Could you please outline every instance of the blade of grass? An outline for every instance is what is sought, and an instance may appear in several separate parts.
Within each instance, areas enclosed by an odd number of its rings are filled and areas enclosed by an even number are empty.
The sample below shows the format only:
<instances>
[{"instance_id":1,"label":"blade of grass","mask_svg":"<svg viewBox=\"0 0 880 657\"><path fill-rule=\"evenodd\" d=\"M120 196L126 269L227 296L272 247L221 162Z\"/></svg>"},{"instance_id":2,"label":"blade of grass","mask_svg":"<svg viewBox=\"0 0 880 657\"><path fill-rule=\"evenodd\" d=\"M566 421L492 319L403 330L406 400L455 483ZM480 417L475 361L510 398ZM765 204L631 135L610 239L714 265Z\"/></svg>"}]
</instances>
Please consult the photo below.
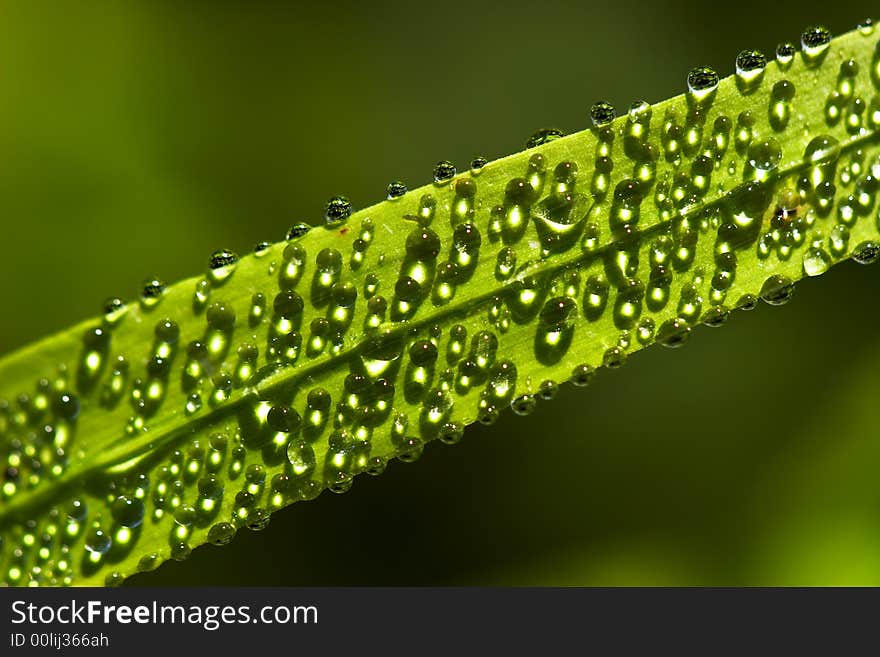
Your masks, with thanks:
<instances>
[{"instance_id":1,"label":"blade of grass","mask_svg":"<svg viewBox=\"0 0 880 657\"><path fill-rule=\"evenodd\" d=\"M787 302L796 279L819 274L849 256L868 263L878 257L877 178L880 173L880 63L874 29L867 26L832 41L819 27L805 31L801 50L781 48L774 63L751 51L737 57L738 74L723 80L703 66L690 72L688 93L657 104L637 103L619 119L605 102L592 107L593 128L566 137L542 130L523 152L457 174L451 163L438 163L433 184L411 192L390 187L388 201L354 213L345 198L330 200L324 228L293 227L287 239L242 258L226 250L213 254L207 275L169 285L149 280L136 303L110 302L104 315L3 358L0 368L0 458L7 468L0 496L0 577L7 584L116 584L132 572L152 569L167 558L183 559L201 543L224 544L242 527L263 528L274 510L324 491L346 492L357 473L379 474L391 458L413 461L433 438L454 444L470 422L492 423L504 407L525 415L566 381L585 386L598 366L617 367L633 352L654 342L678 347L697 324L722 325L732 309Z\"/></svg>"}]
</instances>

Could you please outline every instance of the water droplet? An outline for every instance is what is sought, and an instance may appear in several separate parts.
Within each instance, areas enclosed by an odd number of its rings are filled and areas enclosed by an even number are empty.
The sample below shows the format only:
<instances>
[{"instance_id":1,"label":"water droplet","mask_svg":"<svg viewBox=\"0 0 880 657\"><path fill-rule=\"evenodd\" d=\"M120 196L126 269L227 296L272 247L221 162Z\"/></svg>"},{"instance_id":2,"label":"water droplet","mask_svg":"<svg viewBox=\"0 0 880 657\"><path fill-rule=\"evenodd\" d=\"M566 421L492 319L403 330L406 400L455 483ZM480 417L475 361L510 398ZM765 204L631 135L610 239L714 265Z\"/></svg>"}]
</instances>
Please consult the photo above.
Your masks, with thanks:
<instances>
[{"instance_id":1,"label":"water droplet","mask_svg":"<svg viewBox=\"0 0 880 657\"><path fill-rule=\"evenodd\" d=\"M288 320L292 320L298 318L302 313L304 306L304 302L301 296L297 293L293 291L283 291L275 296L273 303L273 308L276 315L281 318Z\"/></svg>"},{"instance_id":2,"label":"water droplet","mask_svg":"<svg viewBox=\"0 0 880 657\"><path fill-rule=\"evenodd\" d=\"M325 223L328 227L333 227L346 221L350 216L352 212L352 205L349 199L343 196L337 196L330 199L327 204L324 215Z\"/></svg>"},{"instance_id":3,"label":"water droplet","mask_svg":"<svg viewBox=\"0 0 880 657\"><path fill-rule=\"evenodd\" d=\"M539 146L564 136L564 133L560 130L553 128L544 128L534 133L527 141L525 147L527 149Z\"/></svg>"},{"instance_id":4,"label":"water droplet","mask_svg":"<svg viewBox=\"0 0 880 657\"><path fill-rule=\"evenodd\" d=\"M848 228L841 224L837 224L831 231L829 238L829 248L832 254L836 256L841 256L846 252L848 245L850 236L850 232Z\"/></svg>"},{"instance_id":5,"label":"water droplet","mask_svg":"<svg viewBox=\"0 0 880 657\"><path fill-rule=\"evenodd\" d=\"M387 187L387 200L395 200L405 195L408 190L406 185L402 182L398 181L393 181Z\"/></svg>"},{"instance_id":6,"label":"water droplet","mask_svg":"<svg viewBox=\"0 0 880 657\"><path fill-rule=\"evenodd\" d=\"M554 399L558 392L559 386L555 381L549 379L544 381L539 385L538 392L539 396L546 401Z\"/></svg>"},{"instance_id":7,"label":"water droplet","mask_svg":"<svg viewBox=\"0 0 880 657\"><path fill-rule=\"evenodd\" d=\"M143 521L145 513L144 502L140 499L130 497L123 495L119 495L114 502L111 509L114 520L120 525L124 527L133 528L138 527Z\"/></svg>"},{"instance_id":8,"label":"water droplet","mask_svg":"<svg viewBox=\"0 0 880 657\"><path fill-rule=\"evenodd\" d=\"M826 272L831 264L831 258L822 248L811 248L804 252L803 261L804 272L809 276L817 276Z\"/></svg>"},{"instance_id":9,"label":"water droplet","mask_svg":"<svg viewBox=\"0 0 880 657\"><path fill-rule=\"evenodd\" d=\"M511 409L516 415L523 416L531 414L537 406L537 400L535 396L530 394L522 395L513 400L510 405Z\"/></svg>"},{"instance_id":10,"label":"water droplet","mask_svg":"<svg viewBox=\"0 0 880 657\"><path fill-rule=\"evenodd\" d=\"M436 184L441 185L450 181L457 173L455 165L448 161L440 161L435 165L433 173L434 181Z\"/></svg>"},{"instance_id":11,"label":"water droplet","mask_svg":"<svg viewBox=\"0 0 880 657\"><path fill-rule=\"evenodd\" d=\"M202 406L202 400L201 396L197 393L192 393L188 398L185 407L185 414L189 416L194 414L201 410Z\"/></svg>"},{"instance_id":12,"label":"water droplet","mask_svg":"<svg viewBox=\"0 0 880 657\"><path fill-rule=\"evenodd\" d=\"M516 253L511 247L504 247L498 253L496 261L495 275L500 280L506 280L513 275L516 265L517 260Z\"/></svg>"},{"instance_id":13,"label":"water droplet","mask_svg":"<svg viewBox=\"0 0 880 657\"><path fill-rule=\"evenodd\" d=\"M570 382L576 386L581 387L585 387L591 382L595 372L594 368L587 364L582 364L575 367L572 371L570 378Z\"/></svg>"},{"instance_id":14,"label":"water droplet","mask_svg":"<svg viewBox=\"0 0 880 657\"><path fill-rule=\"evenodd\" d=\"M819 63L831 44L831 33L827 28L820 26L815 26L806 29L801 36L802 53L805 61L808 65L815 65Z\"/></svg>"},{"instance_id":15,"label":"water droplet","mask_svg":"<svg viewBox=\"0 0 880 657\"><path fill-rule=\"evenodd\" d=\"M222 522L214 525L210 528L207 537L208 541L214 545L220 546L228 544L234 537L236 529L231 523L226 522Z\"/></svg>"},{"instance_id":16,"label":"water droplet","mask_svg":"<svg viewBox=\"0 0 880 657\"><path fill-rule=\"evenodd\" d=\"M792 44L788 42L784 42L779 44L776 49L776 58L777 62L783 70L787 69L793 60L794 56L796 53L796 47Z\"/></svg>"},{"instance_id":17,"label":"water droplet","mask_svg":"<svg viewBox=\"0 0 880 657\"><path fill-rule=\"evenodd\" d=\"M72 421L77 419L80 409L80 403L78 398L70 392L61 392L55 398L53 404L53 410L60 419Z\"/></svg>"},{"instance_id":18,"label":"water droplet","mask_svg":"<svg viewBox=\"0 0 880 657\"><path fill-rule=\"evenodd\" d=\"M207 310L206 315L207 324L213 329L223 332L230 332L234 326L236 318L235 311L229 306L223 303L218 302L210 305ZM220 352L213 345L209 344L208 349L213 353Z\"/></svg>"},{"instance_id":19,"label":"water droplet","mask_svg":"<svg viewBox=\"0 0 880 657\"><path fill-rule=\"evenodd\" d=\"M709 309L703 317L702 320L704 325L714 328L720 327L725 324L730 314L728 310L724 308L715 306Z\"/></svg>"},{"instance_id":20,"label":"water droplet","mask_svg":"<svg viewBox=\"0 0 880 657\"><path fill-rule=\"evenodd\" d=\"M412 231L408 236L406 242L406 247L408 256L419 261L427 261L434 260L437 256L441 248L440 240L436 233L430 229L426 228L419 228Z\"/></svg>"},{"instance_id":21,"label":"water droplet","mask_svg":"<svg viewBox=\"0 0 880 657\"><path fill-rule=\"evenodd\" d=\"M142 287L140 297L141 305L147 309L155 307L159 302L165 290L165 283L159 279L154 278L145 281Z\"/></svg>"},{"instance_id":22,"label":"water droplet","mask_svg":"<svg viewBox=\"0 0 880 657\"><path fill-rule=\"evenodd\" d=\"M291 433L299 430L302 424L302 419L297 411L289 407L281 405L275 405L270 408L266 417L266 423L271 430L282 433Z\"/></svg>"},{"instance_id":23,"label":"water droplet","mask_svg":"<svg viewBox=\"0 0 880 657\"><path fill-rule=\"evenodd\" d=\"M767 278L762 286L760 296L768 305L782 305L786 303L791 299L794 289L794 283L788 278L782 275L774 275Z\"/></svg>"},{"instance_id":24,"label":"water droplet","mask_svg":"<svg viewBox=\"0 0 880 657\"><path fill-rule=\"evenodd\" d=\"M691 329L683 319L677 318L664 321L657 330L656 337L656 341L662 345L669 348L677 348L682 346L690 336Z\"/></svg>"},{"instance_id":25,"label":"water droplet","mask_svg":"<svg viewBox=\"0 0 880 657\"><path fill-rule=\"evenodd\" d=\"M796 91L795 87L789 80L779 80L774 85L771 94L771 102L769 110L769 120L772 128L777 131L783 130L787 126L790 119L792 110L791 103Z\"/></svg>"},{"instance_id":26,"label":"water droplet","mask_svg":"<svg viewBox=\"0 0 880 657\"><path fill-rule=\"evenodd\" d=\"M84 546L87 551L94 557L99 557L109 551L112 545L112 538L100 528L96 527L90 530L85 539Z\"/></svg>"},{"instance_id":27,"label":"water droplet","mask_svg":"<svg viewBox=\"0 0 880 657\"><path fill-rule=\"evenodd\" d=\"M877 261L880 256L880 243L873 241L866 241L861 243L854 249L851 257L856 262L860 264L871 264Z\"/></svg>"},{"instance_id":28,"label":"water droplet","mask_svg":"<svg viewBox=\"0 0 880 657\"><path fill-rule=\"evenodd\" d=\"M105 323L109 326L114 326L119 323L128 311L128 306L120 298L111 298L104 303L103 310Z\"/></svg>"},{"instance_id":29,"label":"water droplet","mask_svg":"<svg viewBox=\"0 0 880 657\"><path fill-rule=\"evenodd\" d=\"M603 353L603 366L608 368L615 369L622 367L626 360L627 354L619 347L612 347Z\"/></svg>"},{"instance_id":30,"label":"water droplet","mask_svg":"<svg viewBox=\"0 0 880 657\"><path fill-rule=\"evenodd\" d=\"M473 176L477 176L481 173L483 168L488 162L487 158L481 157L477 157L472 160L470 167L470 171Z\"/></svg>"},{"instance_id":31,"label":"water droplet","mask_svg":"<svg viewBox=\"0 0 880 657\"><path fill-rule=\"evenodd\" d=\"M765 55L758 50L743 50L737 56L735 62L736 73L738 82L744 91L749 91L755 88L759 84L765 70L767 62Z\"/></svg>"},{"instance_id":32,"label":"water droplet","mask_svg":"<svg viewBox=\"0 0 880 657\"><path fill-rule=\"evenodd\" d=\"M609 125L616 117L615 107L606 101L599 101L592 106L590 110L590 118L595 128L603 128Z\"/></svg>"},{"instance_id":33,"label":"water droplet","mask_svg":"<svg viewBox=\"0 0 880 657\"><path fill-rule=\"evenodd\" d=\"M766 139L751 145L748 150L748 162L752 169L755 180L765 180L778 166L782 157L781 147L778 141L772 137Z\"/></svg>"},{"instance_id":34,"label":"water droplet","mask_svg":"<svg viewBox=\"0 0 880 657\"><path fill-rule=\"evenodd\" d=\"M704 66L694 68L688 73L687 80L688 88L690 95L697 104L702 104L711 98L718 86L719 82L719 77L716 71L710 67Z\"/></svg>"},{"instance_id":35,"label":"water droplet","mask_svg":"<svg viewBox=\"0 0 880 657\"><path fill-rule=\"evenodd\" d=\"M297 223L290 227L285 236L286 241L295 241L307 234L311 230L312 226L305 223Z\"/></svg>"},{"instance_id":36,"label":"water droplet","mask_svg":"<svg viewBox=\"0 0 880 657\"><path fill-rule=\"evenodd\" d=\"M221 283L228 279L234 271L239 259L238 255L229 249L221 249L213 253L209 261L209 275L214 283Z\"/></svg>"},{"instance_id":37,"label":"water droplet","mask_svg":"<svg viewBox=\"0 0 880 657\"><path fill-rule=\"evenodd\" d=\"M173 560L178 561L184 561L191 555L191 549L184 541L179 541L172 544L170 550L170 555Z\"/></svg>"}]
</instances>

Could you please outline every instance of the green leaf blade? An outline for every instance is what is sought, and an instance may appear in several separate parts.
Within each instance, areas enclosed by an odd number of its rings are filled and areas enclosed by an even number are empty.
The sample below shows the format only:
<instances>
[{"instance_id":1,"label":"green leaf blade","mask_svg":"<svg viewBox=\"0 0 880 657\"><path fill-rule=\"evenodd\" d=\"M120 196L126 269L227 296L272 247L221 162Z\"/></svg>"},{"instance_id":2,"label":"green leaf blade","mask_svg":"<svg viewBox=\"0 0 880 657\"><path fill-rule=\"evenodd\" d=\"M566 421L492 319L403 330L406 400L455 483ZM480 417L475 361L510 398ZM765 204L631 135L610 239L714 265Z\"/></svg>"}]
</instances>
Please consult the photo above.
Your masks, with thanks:
<instances>
[{"instance_id":1,"label":"green leaf blade","mask_svg":"<svg viewBox=\"0 0 880 657\"><path fill-rule=\"evenodd\" d=\"M619 367L630 354L657 341L676 347L699 324L721 325L732 309L788 300L794 282L853 255L870 261L872 244L880 241L876 202L880 160L880 77L876 35L855 30L813 56L799 54L786 66L773 61L747 82L742 75L713 83L708 71L692 73L695 91L618 118L593 129L548 141L465 174L443 180L348 216L341 201L328 210L344 219L236 260L218 252L210 274L166 287L147 286L141 300L0 360L0 460L8 470L0 496L0 581L10 584L112 584L208 542L224 544L241 528L261 529L275 510L328 489L344 492L360 472L379 473L392 458L414 460L431 439L454 443L474 420L491 423L506 406L525 414L566 380L585 385L599 367Z\"/></svg>"}]
</instances>

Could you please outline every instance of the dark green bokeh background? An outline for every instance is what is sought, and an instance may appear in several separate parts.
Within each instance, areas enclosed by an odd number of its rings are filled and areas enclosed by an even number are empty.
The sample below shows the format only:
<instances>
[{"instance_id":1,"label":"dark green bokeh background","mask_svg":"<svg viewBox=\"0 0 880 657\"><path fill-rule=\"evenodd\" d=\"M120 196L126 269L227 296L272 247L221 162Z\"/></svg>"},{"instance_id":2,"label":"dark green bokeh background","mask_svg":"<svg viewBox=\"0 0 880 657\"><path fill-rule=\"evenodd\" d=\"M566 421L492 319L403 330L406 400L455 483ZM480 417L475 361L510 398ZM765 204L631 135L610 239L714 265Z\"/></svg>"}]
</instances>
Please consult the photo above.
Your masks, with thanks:
<instances>
[{"instance_id":1,"label":"dark green bokeh background","mask_svg":"<svg viewBox=\"0 0 880 657\"><path fill-rule=\"evenodd\" d=\"M872 2L819 3L544 2L321 5L317 3L0 2L0 268L3 294L0 351L5 352L97 313L105 296L133 296L147 274L170 281L201 272L209 253L220 246L245 251L260 239L278 240L294 221L317 221L326 198L344 192L360 207L380 200L390 179L422 185L439 158L465 165L475 155L499 157L515 150L540 126L582 130L589 105L602 97L623 108L639 97L653 102L682 91L688 68L705 62L729 74L737 51L748 46L771 52L779 40L796 40L803 26L819 21L841 33L872 12ZM799 286L789 307L738 314L723 330L699 329L684 350L648 349L586 390L569 389L525 419L506 414L495 427L473 427L456 448L431 445L416 465L393 464L381 478L360 478L347 496L330 495L278 512L263 533L242 532L228 548L201 548L188 560L130 580L142 584L880 584L880 431L876 409L880 363L877 301L879 269L846 264Z\"/></svg>"}]
</instances>

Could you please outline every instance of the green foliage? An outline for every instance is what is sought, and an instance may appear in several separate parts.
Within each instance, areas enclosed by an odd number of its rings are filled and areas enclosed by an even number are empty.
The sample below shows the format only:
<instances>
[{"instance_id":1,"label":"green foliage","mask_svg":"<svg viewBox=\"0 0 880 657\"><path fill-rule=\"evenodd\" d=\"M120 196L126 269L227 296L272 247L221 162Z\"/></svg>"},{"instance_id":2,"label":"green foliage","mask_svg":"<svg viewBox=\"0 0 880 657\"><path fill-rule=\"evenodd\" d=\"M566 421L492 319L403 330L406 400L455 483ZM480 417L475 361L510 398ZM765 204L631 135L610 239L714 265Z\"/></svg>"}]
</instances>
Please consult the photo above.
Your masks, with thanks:
<instances>
[{"instance_id":1,"label":"green foliage","mask_svg":"<svg viewBox=\"0 0 880 657\"><path fill-rule=\"evenodd\" d=\"M526 151L458 173L448 161L437 164L434 184L414 191L392 183L385 202L355 213L344 197L328 202L324 228L293 227L285 243L261 245L245 258L223 249L212 256L206 276L170 285L151 279L136 302L109 301L104 315L0 360L0 458L3 464L0 580L10 584L114 584L169 559L184 559L198 544L227 544L239 528L261 529L274 510L324 491L346 492L358 473L380 474L389 459L415 460L428 440L456 443L469 422L492 423L506 406L524 415L566 381L586 386L597 367L619 367L633 351L654 343L679 347L697 325L721 326L733 310L787 302L797 279L821 274L846 257L869 263L880 255L877 196L880 167L880 50L871 25L833 40L819 27L804 32L801 50L784 45L770 64L755 50L739 54L736 75L723 80L705 66L690 71L688 93L658 104L636 103L620 119L606 102L591 108L592 129L568 136L544 130L531 137Z\"/></svg>"}]
</instances>

